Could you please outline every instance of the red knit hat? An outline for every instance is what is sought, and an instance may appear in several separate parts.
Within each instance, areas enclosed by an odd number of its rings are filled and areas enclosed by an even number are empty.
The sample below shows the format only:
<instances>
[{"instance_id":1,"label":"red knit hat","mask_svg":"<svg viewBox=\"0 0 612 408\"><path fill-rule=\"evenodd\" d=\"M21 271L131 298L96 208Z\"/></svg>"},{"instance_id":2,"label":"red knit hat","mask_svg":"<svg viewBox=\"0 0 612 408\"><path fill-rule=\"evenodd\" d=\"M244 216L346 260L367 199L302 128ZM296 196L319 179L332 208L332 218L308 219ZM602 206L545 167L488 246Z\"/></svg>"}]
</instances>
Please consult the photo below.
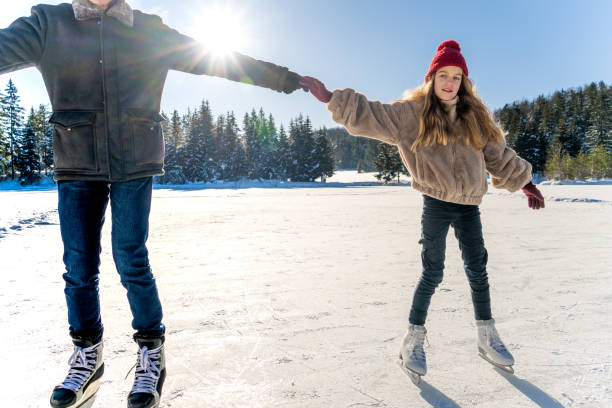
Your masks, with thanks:
<instances>
[{"instance_id":1,"label":"red knit hat","mask_svg":"<svg viewBox=\"0 0 612 408\"><path fill-rule=\"evenodd\" d=\"M460 46L458 42L451 40L442 42L438 47L437 52L431 62L429 69L425 77L425 82L427 82L430 76L434 74L439 69L446 66L456 66L461 68L466 76L468 76L468 69L465 60L460 51Z\"/></svg>"}]
</instances>

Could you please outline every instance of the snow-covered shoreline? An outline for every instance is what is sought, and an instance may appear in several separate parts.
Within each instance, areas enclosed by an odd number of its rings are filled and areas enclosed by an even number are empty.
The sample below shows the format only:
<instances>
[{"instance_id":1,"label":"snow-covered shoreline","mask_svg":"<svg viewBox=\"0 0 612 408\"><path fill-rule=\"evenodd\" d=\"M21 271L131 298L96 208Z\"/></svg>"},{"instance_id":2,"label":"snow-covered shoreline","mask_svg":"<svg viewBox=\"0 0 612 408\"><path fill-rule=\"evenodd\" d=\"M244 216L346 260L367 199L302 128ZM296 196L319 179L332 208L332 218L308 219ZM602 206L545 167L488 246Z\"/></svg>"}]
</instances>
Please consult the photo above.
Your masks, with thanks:
<instances>
[{"instance_id":1,"label":"snow-covered shoreline","mask_svg":"<svg viewBox=\"0 0 612 408\"><path fill-rule=\"evenodd\" d=\"M445 279L434 297L428 322L428 373L421 388L416 388L395 364L400 340L405 331L412 292L420 272L420 217L422 197L407 185L361 185L362 180L348 179L342 186L282 188L187 188L159 186L154 191L149 248L163 303L168 333L168 376L161 407L199 408L236 407L549 407L608 407L612 405L612 336L611 307L612 189L607 185L541 185L547 201L546 210L530 211L522 194L490 189L481 206L494 311L500 333L517 359L515 377L498 372L476 355L476 335L468 289L455 237L449 232ZM0 191L0 257L3 272L0 278L0 347L6 353L0 406L45 407L52 387L65 375L71 349L67 334L62 277L62 248L56 210L57 192L51 191ZM104 226L100 289L105 330L106 371L94 407L122 407L132 379L123 379L135 360L127 301L113 265L110 244L110 222Z\"/></svg>"}]
</instances>

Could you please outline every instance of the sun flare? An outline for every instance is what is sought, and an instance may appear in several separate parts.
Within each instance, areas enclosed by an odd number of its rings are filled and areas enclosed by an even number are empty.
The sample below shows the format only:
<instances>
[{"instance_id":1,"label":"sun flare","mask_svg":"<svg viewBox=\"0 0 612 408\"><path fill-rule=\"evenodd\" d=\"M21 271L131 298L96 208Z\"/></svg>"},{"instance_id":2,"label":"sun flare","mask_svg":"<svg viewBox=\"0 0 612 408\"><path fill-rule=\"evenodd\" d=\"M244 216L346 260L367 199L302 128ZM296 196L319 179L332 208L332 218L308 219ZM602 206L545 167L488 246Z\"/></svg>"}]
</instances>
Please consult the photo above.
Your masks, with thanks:
<instances>
[{"instance_id":1,"label":"sun flare","mask_svg":"<svg viewBox=\"0 0 612 408\"><path fill-rule=\"evenodd\" d=\"M246 37L245 32L245 25L240 15L233 10L226 7L216 7L207 9L202 11L197 21L197 26L195 29L195 39L201 42L207 50L217 55L224 55L230 52L242 49L244 45Z\"/></svg>"}]
</instances>

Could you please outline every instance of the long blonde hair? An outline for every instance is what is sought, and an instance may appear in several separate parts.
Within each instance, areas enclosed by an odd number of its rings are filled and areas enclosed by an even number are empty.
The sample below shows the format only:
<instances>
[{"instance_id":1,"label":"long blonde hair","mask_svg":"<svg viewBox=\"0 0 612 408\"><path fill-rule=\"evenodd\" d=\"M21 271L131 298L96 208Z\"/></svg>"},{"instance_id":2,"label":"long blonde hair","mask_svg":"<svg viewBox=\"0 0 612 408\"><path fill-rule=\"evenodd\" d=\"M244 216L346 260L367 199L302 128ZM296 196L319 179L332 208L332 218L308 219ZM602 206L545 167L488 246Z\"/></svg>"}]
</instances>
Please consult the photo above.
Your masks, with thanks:
<instances>
[{"instance_id":1,"label":"long blonde hair","mask_svg":"<svg viewBox=\"0 0 612 408\"><path fill-rule=\"evenodd\" d=\"M456 123L466 129L464 142L468 146L472 145L477 149L481 149L484 145L483 137L488 138L500 143L505 139L504 133L496 123L476 92L471 82L467 77L463 76L458 94L459 99L456 106ZM435 144L446 145L455 134L451 131L453 126L450 122L449 116L445 112L443 104L435 94L434 89L435 74L421 86L404 94L404 100L408 101L413 100L422 103L423 107L420 117L420 125L417 139L412 145L411 149L414 153L420 145L429 146Z\"/></svg>"}]
</instances>

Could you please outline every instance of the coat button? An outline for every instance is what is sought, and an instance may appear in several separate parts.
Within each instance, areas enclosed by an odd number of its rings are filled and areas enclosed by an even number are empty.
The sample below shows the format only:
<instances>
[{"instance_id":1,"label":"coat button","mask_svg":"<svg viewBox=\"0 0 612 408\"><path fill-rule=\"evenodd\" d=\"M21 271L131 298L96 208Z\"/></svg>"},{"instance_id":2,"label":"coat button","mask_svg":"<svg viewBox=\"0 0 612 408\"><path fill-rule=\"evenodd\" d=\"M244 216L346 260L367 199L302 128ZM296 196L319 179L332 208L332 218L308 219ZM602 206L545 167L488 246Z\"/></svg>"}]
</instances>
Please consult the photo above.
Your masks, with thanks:
<instances>
[{"instance_id":1,"label":"coat button","mask_svg":"<svg viewBox=\"0 0 612 408\"><path fill-rule=\"evenodd\" d=\"M102 64L103 62L102 58L101 60L100 58L99 63Z\"/></svg>"}]
</instances>

